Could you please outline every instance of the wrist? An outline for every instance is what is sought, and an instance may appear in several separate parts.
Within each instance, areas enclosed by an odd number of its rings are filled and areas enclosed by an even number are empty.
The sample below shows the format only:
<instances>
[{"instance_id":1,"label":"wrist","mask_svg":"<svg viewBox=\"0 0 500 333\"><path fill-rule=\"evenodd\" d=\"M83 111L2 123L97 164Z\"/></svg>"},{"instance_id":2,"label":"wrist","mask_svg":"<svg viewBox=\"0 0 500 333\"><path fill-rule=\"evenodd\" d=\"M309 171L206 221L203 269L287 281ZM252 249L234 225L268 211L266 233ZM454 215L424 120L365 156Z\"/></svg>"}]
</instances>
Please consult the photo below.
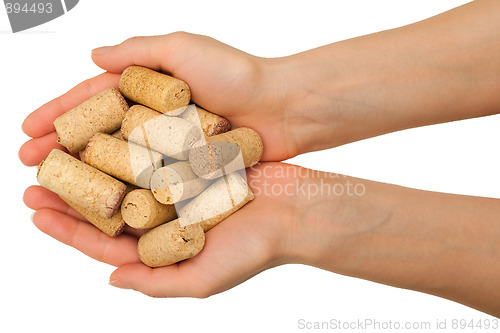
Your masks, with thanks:
<instances>
[{"instance_id":1,"label":"wrist","mask_svg":"<svg viewBox=\"0 0 500 333\"><path fill-rule=\"evenodd\" d=\"M351 262L351 255L358 250L359 245L357 241L361 237L379 229L391 216L394 204L391 193L386 190L386 185L336 174L295 167L295 173L299 176L294 179L296 187L294 201L290 206L294 209L294 219L287 222L286 227L288 231L285 252L291 262L301 263L330 270L339 273L347 274Z\"/></svg>"},{"instance_id":2,"label":"wrist","mask_svg":"<svg viewBox=\"0 0 500 333\"><path fill-rule=\"evenodd\" d=\"M385 75L386 70L374 64L374 59L356 56L350 41L346 41L329 45L287 57L273 60L273 73L279 73L281 92L280 93L284 127L289 141L293 143L295 152L299 154L338 146L395 130L395 125L391 123L390 114L383 105L378 104L373 99L373 94L377 99L380 92L374 90L378 85L378 80ZM357 41L356 48L362 47ZM365 64L360 71L360 63Z\"/></svg>"}]
</instances>

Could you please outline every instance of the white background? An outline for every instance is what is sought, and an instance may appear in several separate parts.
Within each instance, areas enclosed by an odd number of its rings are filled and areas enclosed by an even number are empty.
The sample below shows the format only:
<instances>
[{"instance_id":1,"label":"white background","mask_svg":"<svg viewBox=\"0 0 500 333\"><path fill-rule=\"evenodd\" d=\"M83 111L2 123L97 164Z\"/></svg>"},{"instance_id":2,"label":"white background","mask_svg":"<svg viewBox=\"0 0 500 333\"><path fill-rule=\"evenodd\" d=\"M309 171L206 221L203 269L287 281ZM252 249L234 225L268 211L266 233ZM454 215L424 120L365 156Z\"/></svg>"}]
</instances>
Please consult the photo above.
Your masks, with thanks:
<instances>
[{"instance_id":1,"label":"white background","mask_svg":"<svg viewBox=\"0 0 500 333\"><path fill-rule=\"evenodd\" d=\"M2 127L1 136L2 157L0 166L4 184L0 203L2 215L0 302L4 309L0 314L0 332L155 332L298 332L298 320L319 321L338 319L343 321L370 318L381 321L426 321L489 318L484 314L455 303L432 296L385 286L299 265L287 265L267 271L231 290L207 299L153 299L133 291L115 289L107 284L112 267L95 261L41 233L30 222L31 211L22 203L23 190L35 182L36 169L24 167L17 157L18 148L27 138L21 131L22 120L38 106L63 93L81 81L102 72L90 60L90 50L96 47L118 43L131 36L161 34L181 30L208 35L255 55L271 57L287 55L340 40L408 24L434 15L467 2L447 0L425 0L251 1L111 1L83 0L71 11L56 20L22 33L11 34L5 11L0 10L0 83ZM500 161L497 147L500 140L500 115L409 130L295 158L290 162L312 168L423 189L472 195L500 197Z\"/></svg>"}]
</instances>

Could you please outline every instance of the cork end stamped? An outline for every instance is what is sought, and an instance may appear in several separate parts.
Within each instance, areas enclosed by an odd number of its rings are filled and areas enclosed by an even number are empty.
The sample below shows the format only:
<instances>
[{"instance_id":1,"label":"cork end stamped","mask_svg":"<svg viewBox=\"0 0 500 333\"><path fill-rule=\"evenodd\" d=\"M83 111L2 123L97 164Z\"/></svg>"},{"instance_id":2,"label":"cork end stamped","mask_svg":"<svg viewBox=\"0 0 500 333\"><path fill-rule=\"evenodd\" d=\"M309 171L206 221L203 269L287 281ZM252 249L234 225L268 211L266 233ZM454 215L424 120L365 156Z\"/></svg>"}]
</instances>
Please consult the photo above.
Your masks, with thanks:
<instances>
[{"instance_id":1,"label":"cork end stamped","mask_svg":"<svg viewBox=\"0 0 500 333\"><path fill-rule=\"evenodd\" d=\"M153 174L151 178L151 188L153 195L157 201L163 204L174 204L174 196L169 186L169 178L167 172L167 167L162 167L164 168L157 169Z\"/></svg>"},{"instance_id":2,"label":"cork end stamped","mask_svg":"<svg viewBox=\"0 0 500 333\"><path fill-rule=\"evenodd\" d=\"M57 118L55 122L54 120L55 129L56 127L56 132L58 135L56 142L60 145L66 148L72 154L76 153L80 151L79 147L76 146L72 143L66 137L66 140L63 136L63 134L59 134L60 130L58 125L56 125Z\"/></svg>"},{"instance_id":3,"label":"cork end stamped","mask_svg":"<svg viewBox=\"0 0 500 333\"><path fill-rule=\"evenodd\" d=\"M182 114L186 109L190 102L191 98L191 92L189 86L184 82L175 78L175 83L171 84L165 95L164 104L164 108L160 111L165 114L169 116L178 116Z\"/></svg>"},{"instance_id":4,"label":"cork end stamped","mask_svg":"<svg viewBox=\"0 0 500 333\"><path fill-rule=\"evenodd\" d=\"M128 140L130 132L130 127L128 123L129 123L129 117L131 113L129 108L129 112L127 112L123 120L122 121L121 128L119 129L121 136L124 140Z\"/></svg>"},{"instance_id":5,"label":"cork end stamped","mask_svg":"<svg viewBox=\"0 0 500 333\"><path fill-rule=\"evenodd\" d=\"M115 230L115 232L108 235L115 238L116 237L117 237L122 234L125 229L125 223L121 224L119 228Z\"/></svg>"},{"instance_id":6,"label":"cork end stamped","mask_svg":"<svg viewBox=\"0 0 500 333\"><path fill-rule=\"evenodd\" d=\"M193 171L199 178L210 180L217 178L235 171L241 170L245 168L245 166L240 147L236 144L231 142L208 142L206 143L201 140L193 144L192 148L189 152L189 161Z\"/></svg>"},{"instance_id":7,"label":"cork end stamped","mask_svg":"<svg viewBox=\"0 0 500 333\"><path fill-rule=\"evenodd\" d=\"M36 173L37 180L42 186L47 187L43 179L43 172L45 169L45 165L50 164L51 160L55 159L58 155L65 154L62 150L56 149L52 149L45 159L40 162L37 169L37 175Z\"/></svg>"},{"instance_id":8,"label":"cork end stamped","mask_svg":"<svg viewBox=\"0 0 500 333\"><path fill-rule=\"evenodd\" d=\"M124 112L126 112L129 108L127 101L125 99L118 89L114 87L111 87L107 89L113 97L115 97L117 102L117 106Z\"/></svg>"},{"instance_id":9,"label":"cork end stamped","mask_svg":"<svg viewBox=\"0 0 500 333\"><path fill-rule=\"evenodd\" d=\"M121 207L121 213L123 218L128 225L134 228L139 229L144 229L151 217L152 212L150 211L147 198L145 196L143 191L133 191L126 195L122 202Z\"/></svg>"},{"instance_id":10,"label":"cork end stamped","mask_svg":"<svg viewBox=\"0 0 500 333\"><path fill-rule=\"evenodd\" d=\"M42 160L39 164L37 168L37 172L36 176L37 178L38 179L42 169L43 165L45 161L46 160Z\"/></svg>"},{"instance_id":11,"label":"cork end stamped","mask_svg":"<svg viewBox=\"0 0 500 333\"><path fill-rule=\"evenodd\" d=\"M106 202L106 218L110 218L117 213L118 209L120 209L120 205L126 193L127 187L124 183L120 183L119 188L114 194L110 196Z\"/></svg>"},{"instance_id":12,"label":"cork end stamped","mask_svg":"<svg viewBox=\"0 0 500 333\"><path fill-rule=\"evenodd\" d=\"M80 157L81 161L84 162L91 153L93 145L94 145L95 138L97 134L90 138L84 150L81 152Z\"/></svg>"},{"instance_id":13,"label":"cork end stamped","mask_svg":"<svg viewBox=\"0 0 500 333\"><path fill-rule=\"evenodd\" d=\"M230 122L226 119L221 117L221 120L219 121L210 128L209 128L205 134L207 136L212 136L220 134L227 132L231 130L231 126Z\"/></svg>"},{"instance_id":14,"label":"cork end stamped","mask_svg":"<svg viewBox=\"0 0 500 333\"><path fill-rule=\"evenodd\" d=\"M152 189L152 192L154 196L157 201L163 204L174 204L173 194L172 194L170 190L165 188L161 189L159 188L155 188L157 189Z\"/></svg>"}]
</instances>

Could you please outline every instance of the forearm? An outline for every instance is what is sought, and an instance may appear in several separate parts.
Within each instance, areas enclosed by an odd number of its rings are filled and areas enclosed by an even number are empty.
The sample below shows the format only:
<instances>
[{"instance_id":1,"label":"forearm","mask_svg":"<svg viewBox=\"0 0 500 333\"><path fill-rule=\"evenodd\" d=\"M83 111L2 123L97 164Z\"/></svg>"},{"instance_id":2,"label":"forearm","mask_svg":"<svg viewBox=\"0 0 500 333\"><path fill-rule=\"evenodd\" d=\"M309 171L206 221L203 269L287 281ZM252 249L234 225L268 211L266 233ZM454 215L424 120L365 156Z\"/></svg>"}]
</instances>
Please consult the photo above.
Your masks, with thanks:
<instances>
[{"instance_id":1,"label":"forearm","mask_svg":"<svg viewBox=\"0 0 500 333\"><path fill-rule=\"evenodd\" d=\"M327 148L402 129L498 113L500 109L500 40L498 33L500 29L500 2L493 0L476 1L416 24L332 44L275 61L277 70L285 77L289 85L290 103L286 119L291 141L295 143L298 153Z\"/></svg>"},{"instance_id":2,"label":"forearm","mask_svg":"<svg viewBox=\"0 0 500 333\"><path fill-rule=\"evenodd\" d=\"M300 237L297 248L307 255L300 257L306 263L338 273L432 294L459 302L500 317L500 266L498 262L500 255L500 201L495 199L462 196L414 190L397 186L349 178L340 178L328 181L331 186L343 186L345 192L341 195L320 195L303 206L303 214L299 217ZM347 195L348 181L353 189L357 183L358 191ZM310 179L308 183L319 181Z\"/></svg>"}]
</instances>

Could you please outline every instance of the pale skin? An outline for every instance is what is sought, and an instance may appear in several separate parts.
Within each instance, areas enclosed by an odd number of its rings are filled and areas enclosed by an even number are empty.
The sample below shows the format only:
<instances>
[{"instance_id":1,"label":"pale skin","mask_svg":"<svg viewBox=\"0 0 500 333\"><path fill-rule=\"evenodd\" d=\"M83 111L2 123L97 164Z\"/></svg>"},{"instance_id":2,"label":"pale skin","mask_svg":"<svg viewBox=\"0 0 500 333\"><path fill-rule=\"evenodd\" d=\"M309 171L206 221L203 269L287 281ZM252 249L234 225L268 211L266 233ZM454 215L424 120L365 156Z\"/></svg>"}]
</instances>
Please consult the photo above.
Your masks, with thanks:
<instances>
[{"instance_id":1,"label":"pale skin","mask_svg":"<svg viewBox=\"0 0 500 333\"><path fill-rule=\"evenodd\" d=\"M98 260L117 267L110 277L110 283L117 287L133 289L152 296L165 297L185 296L204 297L226 290L271 267L288 263L303 263L334 272L444 297L496 316L500 316L500 222L500 200L428 192L364 180L317 172L277 162L301 153L334 147L350 142L407 128L500 113L500 19L500 2L495 0L476 1L416 24L328 45L284 58L266 59L253 56L204 36L178 33L163 36L131 38L119 45L93 50L92 58L106 73L86 81L35 111L26 118L22 128L32 139L21 147L19 155L25 165L36 165L54 148L59 148L52 123L56 117L109 86L117 86L120 72L133 63L172 74L190 84L194 102L211 111L227 117L235 127L248 126L260 133L264 143L264 162L248 172L249 184L257 195L253 201L207 233L206 246L198 256L173 266L152 269L139 262L136 246L141 231L130 229L117 238L108 237L89 224L54 194L38 186L28 188L23 199L35 211L34 223L40 230ZM324 183L330 186L363 186L363 195L325 193L309 197L298 189L302 186L314 187ZM289 191L278 194L268 191L273 185Z\"/></svg>"}]
</instances>

